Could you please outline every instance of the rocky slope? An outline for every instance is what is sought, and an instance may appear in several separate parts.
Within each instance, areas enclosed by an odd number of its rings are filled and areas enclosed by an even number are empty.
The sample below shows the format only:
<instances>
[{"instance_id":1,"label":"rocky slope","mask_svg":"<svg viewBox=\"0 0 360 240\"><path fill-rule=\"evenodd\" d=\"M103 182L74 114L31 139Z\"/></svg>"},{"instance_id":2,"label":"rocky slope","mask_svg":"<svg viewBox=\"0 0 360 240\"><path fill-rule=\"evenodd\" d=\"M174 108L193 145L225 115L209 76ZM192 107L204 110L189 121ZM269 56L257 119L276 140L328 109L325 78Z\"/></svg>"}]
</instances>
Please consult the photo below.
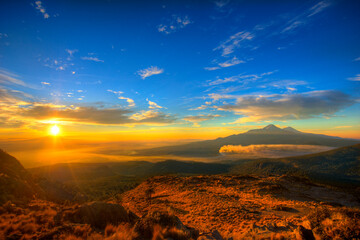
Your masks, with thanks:
<instances>
[{"instance_id":1,"label":"rocky slope","mask_svg":"<svg viewBox=\"0 0 360 240\"><path fill-rule=\"evenodd\" d=\"M359 199L351 194L322 186L316 185L305 179L288 176L260 177L251 176L219 176L173 177L156 177L148 180L136 188L124 194L123 199L123 205L130 210L140 216L151 210L169 210L176 214L184 224L197 229L204 233L218 230L222 236L236 239L267 238L278 236L294 239L302 227L311 231L316 235L322 236L323 232L311 225L308 216L319 210L326 209L331 212L341 211L341 206L356 207L360 206ZM150 189L154 190L151 199L147 194ZM335 222L340 220L333 219L329 214L329 221ZM359 219L355 220L360 224Z\"/></svg>"}]
</instances>

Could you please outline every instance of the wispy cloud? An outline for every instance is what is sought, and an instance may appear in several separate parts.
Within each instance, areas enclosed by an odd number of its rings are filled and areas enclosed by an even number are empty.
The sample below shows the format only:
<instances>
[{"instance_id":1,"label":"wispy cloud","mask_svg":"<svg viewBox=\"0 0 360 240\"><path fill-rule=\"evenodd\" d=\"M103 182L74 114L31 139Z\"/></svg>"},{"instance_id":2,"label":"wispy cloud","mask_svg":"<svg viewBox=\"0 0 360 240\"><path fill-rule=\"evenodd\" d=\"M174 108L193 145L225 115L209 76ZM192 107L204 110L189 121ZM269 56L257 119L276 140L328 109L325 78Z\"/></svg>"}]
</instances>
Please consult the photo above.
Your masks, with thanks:
<instances>
[{"instance_id":1,"label":"wispy cloud","mask_svg":"<svg viewBox=\"0 0 360 240\"><path fill-rule=\"evenodd\" d=\"M360 57L359 57L355 59L353 60L355 61L360 61Z\"/></svg>"},{"instance_id":2,"label":"wispy cloud","mask_svg":"<svg viewBox=\"0 0 360 240\"><path fill-rule=\"evenodd\" d=\"M226 40L219 45L218 47L214 48L214 50L219 50L222 52L222 56L225 56L230 54L234 52L235 49L239 48L248 41L252 40L255 36L254 34L247 31L241 31L231 36Z\"/></svg>"},{"instance_id":3,"label":"wispy cloud","mask_svg":"<svg viewBox=\"0 0 360 240\"><path fill-rule=\"evenodd\" d=\"M40 11L40 12L46 20L48 18L51 16L46 12L46 10L43 6L42 4L44 4L40 1L36 1L35 4L35 8Z\"/></svg>"},{"instance_id":4,"label":"wispy cloud","mask_svg":"<svg viewBox=\"0 0 360 240\"><path fill-rule=\"evenodd\" d=\"M310 18L317 14L321 12L328 7L332 5L331 4L330 2L325 0L326 1L323 1L319 2L300 14L288 21L285 26L281 32L282 33L291 32L303 25L307 24L309 22L309 18Z\"/></svg>"},{"instance_id":5,"label":"wispy cloud","mask_svg":"<svg viewBox=\"0 0 360 240\"><path fill-rule=\"evenodd\" d=\"M0 69L0 84L7 85L19 85L25 87L29 87L26 83L21 80L19 76L15 74L10 72L3 69Z\"/></svg>"},{"instance_id":6,"label":"wispy cloud","mask_svg":"<svg viewBox=\"0 0 360 240\"><path fill-rule=\"evenodd\" d=\"M356 74L356 75L357 76L348 78L348 80L353 81L360 81L360 74Z\"/></svg>"},{"instance_id":7,"label":"wispy cloud","mask_svg":"<svg viewBox=\"0 0 360 240\"><path fill-rule=\"evenodd\" d=\"M241 60L240 61L237 57L233 57L233 58L223 62L217 64L219 65L215 67L205 67L205 69L211 71L216 70L221 68L225 68L237 65L243 63L245 63L245 61Z\"/></svg>"},{"instance_id":8,"label":"wispy cloud","mask_svg":"<svg viewBox=\"0 0 360 240\"><path fill-rule=\"evenodd\" d=\"M339 91L329 90L323 91L315 91L298 94L277 94L266 96L257 95L241 97L237 98L236 104L229 104L217 107L218 110L231 111L237 114L245 116L236 121L235 123L255 122L269 120L282 120L307 119L321 116L324 117L330 117L343 108L353 105L356 101L348 95Z\"/></svg>"},{"instance_id":9,"label":"wispy cloud","mask_svg":"<svg viewBox=\"0 0 360 240\"><path fill-rule=\"evenodd\" d=\"M42 85L49 85L47 86L52 85L48 82L41 82Z\"/></svg>"},{"instance_id":10,"label":"wispy cloud","mask_svg":"<svg viewBox=\"0 0 360 240\"><path fill-rule=\"evenodd\" d=\"M316 4L309 9L309 15L308 13L307 17L310 17L321 12L322 11L326 8L330 6L331 4L330 2L325 0L326 1L322 1Z\"/></svg>"},{"instance_id":11,"label":"wispy cloud","mask_svg":"<svg viewBox=\"0 0 360 240\"><path fill-rule=\"evenodd\" d=\"M230 1L231 0L216 0L218 1L214 1L214 4L217 6L215 7L222 8L227 5Z\"/></svg>"},{"instance_id":12,"label":"wispy cloud","mask_svg":"<svg viewBox=\"0 0 360 240\"><path fill-rule=\"evenodd\" d=\"M147 79L145 78L149 77L153 75L157 75L160 74L164 72L164 70L156 66L151 66L151 67L141 70L140 70L136 73L141 76L142 79Z\"/></svg>"},{"instance_id":13,"label":"wispy cloud","mask_svg":"<svg viewBox=\"0 0 360 240\"><path fill-rule=\"evenodd\" d=\"M212 86L222 84L234 82L245 82L254 81L260 79L265 76L273 74L276 71L271 71L273 72L268 72L260 74L252 74L244 75L242 74L225 78L208 81L208 86Z\"/></svg>"},{"instance_id":14,"label":"wispy cloud","mask_svg":"<svg viewBox=\"0 0 360 240\"><path fill-rule=\"evenodd\" d=\"M192 23L192 22L188 16L181 16L173 15L172 18L167 21L167 23L158 25L157 28L158 31L167 34L174 33L180 29L184 28L188 25Z\"/></svg>"},{"instance_id":15,"label":"wispy cloud","mask_svg":"<svg viewBox=\"0 0 360 240\"><path fill-rule=\"evenodd\" d=\"M81 59L90 61L99 62L104 62L104 60L102 60L97 57L85 56L87 57L81 57Z\"/></svg>"}]
</instances>

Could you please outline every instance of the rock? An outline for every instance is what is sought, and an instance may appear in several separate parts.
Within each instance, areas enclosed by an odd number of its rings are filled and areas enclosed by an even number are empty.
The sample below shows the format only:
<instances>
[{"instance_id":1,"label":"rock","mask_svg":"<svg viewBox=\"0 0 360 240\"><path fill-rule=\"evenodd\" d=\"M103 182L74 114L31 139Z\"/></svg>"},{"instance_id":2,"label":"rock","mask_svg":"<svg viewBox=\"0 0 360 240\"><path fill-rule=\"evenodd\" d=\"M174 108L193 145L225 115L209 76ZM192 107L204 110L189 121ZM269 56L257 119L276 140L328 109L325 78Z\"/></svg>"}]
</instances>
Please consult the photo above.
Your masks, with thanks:
<instances>
[{"instance_id":1,"label":"rock","mask_svg":"<svg viewBox=\"0 0 360 240\"><path fill-rule=\"evenodd\" d=\"M307 229L301 225L299 225L297 230L297 234L296 235L298 240L315 240L315 238L313 234L312 230Z\"/></svg>"},{"instance_id":2,"label":"rock","mask_svg":"<svg viewBox=\"0 0 360 240\"><path fill-rule=\"evenodd\" d=\"M214 230L214 231L210 233L205 233L207 234L201 236L196 240L224 240L220 234L217 230Z\"/></svg>"},{"instance_id":3,"label":"rock","mask_svg":"<svg viewBox=\"0 0 360 240\"><path fill-rule=\"evenodd\" d=\"M137 221L135 225L134 230L140 237L139 239L151 239L153 235L154 227L159 225L163 229L170 229L174 228L181 231L183 235L186 235L190 239L196 239L198 235L198 231L192 228L187 227L181 222L179 218L166 212L159 211L155 211L147 214Z\"/></svg>"},{"instance_id":4,"label":"rock","mask_svg":"<svg viewBox=\"0 0 360 240\"><path fill-rule=\"evenodd\" d=\"M69 221L75 223L83 223L90 224L93 228L104 229L108 223L109 224L117 225L120 223L129 223L134 224L138 217L133 213L128 211L122 206L118 204L109 203L105 202L94 202L82 205L76 208L71 208L62 212L58 213L55 217L55 221Z\"/></svg>"}]
</instances>

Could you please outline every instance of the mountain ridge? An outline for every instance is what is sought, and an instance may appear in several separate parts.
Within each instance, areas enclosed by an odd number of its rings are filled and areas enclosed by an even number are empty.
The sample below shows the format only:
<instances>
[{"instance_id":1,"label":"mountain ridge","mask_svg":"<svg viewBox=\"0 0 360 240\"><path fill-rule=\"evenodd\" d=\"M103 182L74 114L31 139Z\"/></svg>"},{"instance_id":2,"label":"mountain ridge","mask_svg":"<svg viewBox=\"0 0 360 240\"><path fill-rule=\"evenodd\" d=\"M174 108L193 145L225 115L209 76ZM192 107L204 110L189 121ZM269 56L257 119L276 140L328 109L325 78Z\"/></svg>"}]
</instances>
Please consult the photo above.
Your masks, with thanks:
<instances>
[{"instance_id":1,"label":"mountain ridge","mask_svg":"<svg viewBox=\"0 0 360 240\"><path fill-rule=\"evenodd\" d=\"M283 144L306 145L314 145L334 147L339 147L348 146L360 143L360 140L335 137L326 135L301 132L291 127L287 127L284 129L279 128L274 125L269 125L264 128L250 130L244 133L230 135L230 136L209 140L199 141L185 144L161 147L140 150L136 151L135 155L143 156L160 155L191 156L189 157L214 157L219 156L219 151L222 146L227 145L240 145L244 146L262 144Z\"/></svg>"}]
</instances>

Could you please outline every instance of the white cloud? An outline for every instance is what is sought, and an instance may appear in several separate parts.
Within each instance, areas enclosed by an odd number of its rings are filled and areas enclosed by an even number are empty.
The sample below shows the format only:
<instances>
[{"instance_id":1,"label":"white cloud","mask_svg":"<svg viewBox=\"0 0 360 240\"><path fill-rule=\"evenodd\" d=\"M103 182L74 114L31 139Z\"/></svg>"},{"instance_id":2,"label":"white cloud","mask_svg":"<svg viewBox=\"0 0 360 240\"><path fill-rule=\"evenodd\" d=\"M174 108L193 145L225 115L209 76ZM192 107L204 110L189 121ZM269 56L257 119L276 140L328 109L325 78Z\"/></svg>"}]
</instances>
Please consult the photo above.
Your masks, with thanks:
<instances>
[{"instance_id":1,"label":"white cloud","mask_svg":"<svg viewBox=\"0 0 360 240\"><path fill-rule=\"evenodd\" d=\"M36 5L35 8L40 11L44 18L46 19L50 17L49 15L46 11L46 10L43 6L41 1L36 1L35 4Z\"/></svg>"},{"instance_id":2,"label":"white cloud","mask_svg":"<svg viewBox=\"0 0 360 240\"><path fill-rule=\"evenodd\" d=\"M310 17L321 12L322 11L326 8L330 6L331 5L329 1L322 1L316 4L312 7L309 10L309 14L306 16Z\"/></svg>"},{"instance_id":3,"label":"white cloud","mask_svg":"<svg viewBox=\"0 0 360 240\"><path fill-rule=\"evenodd\" d=\"M348 78L348 80L353 81L360 81L360 74L356 74L356 75L357 76Z\"/></svg>"},{"instance_id":4,"label":"white cloud","mask_svg":"<svg viewBox=\"0 0 360 240\"><path fill-rule=\"evenodd\" d=\"M81 57L81 59L90 61L99 62L104 62L104 60L102 60L97 57Z\"/></svg>"},{"instance_id":5,"label":"white cloud","mask_svg":"<svg viewBox=\"0 0 360 240\"><path fill-rule=\"evenodd\" d=\"M226 83L233 82L245 82L254 81L260 79L265 76L273 74L276 71L271 71L273 72L268 72L260 74L256 74L242 75L242 74L230 77L208 81L208 86L212 86Z\"/></svg>"},{"instance_id":6,"label":"white cloud","mask_svg":"<svg viewBox=\"0 0 360 240\"><path fill-rule=\"evenodd\" d=\"M284 144L260 144L258 145L251 145L247 146L237 145L225 145L220 148L219 153L227 155L228 154L240 154L244 158L248 157L255 158L262 158L269 157L267 158L281 157L302 155L307 154L325 151L333 149L332 147L312 145L306 145Z\"/></svg>"},{"instance_id":7,"label":"white cloud","mask_svg":"<svg viewBox=\"0 0 360 240\"><path fill-rule=\"evenodd\" d=\"M240 64L241 63L245 63L245 61L237 59L236 57L235 57L231 59L222 63L219 63L219 67L220 66L224 68Z\"/></svg>"},{"instance_id":8,"label":"white cloud","mask_svg":"<svg viewBox=\"0 0 360 240\"><path fill-rule=\"evenodd\" d=\"M48 82L41 82L41 84L46 85L52 85Z\"/></svg>"},{"instance_id":9,"label":"white cloud","mask_svg":"<svg viewBox=\"0 0 360 240\"><path fill-rule=\"evenodd\" d=\"M141 70L137 71L138 75L140 75L142 79L144 79L153 75L157 75L163 73L164 71L163 69L159 68L156 66L151 66L151 67Z\"/></svg>"},{"instance_id":10,"label":"white cloud","mask_svg":"<svg viewBox=\"0 0 360 240\"><path fill-rule=\"evenodd\" d=\"M185 28L188 25L192 23L192 22L188 16L181 16L173 15L171 19L166 22L168 23L158 25L157 29L158 31L163 33L168 34L175 32L179 29Z\"/></svg>"},{"instance_id":11,"label":"white cloud","mask_svg":"<svg viewBox=\"0 0 360 240\"><path fill-rule=\"evenodd\" d=\"M218 63L218 66L214 67L205 67L205 69L211 71L216 70L221 68L225 68L237 65L241 63L245 63L245 61L241 60L240 61L237 57L233 57L233 58L221 63Z\"/></svg>"},{"instance_id":12,"label":"white cloud","mask_svg":"<svg viewBox=\"0 0 360 240\"><path fill-rule=\"evenodd\" d=\"M248 41L252 40L255 36L255 35L249 32L245 31L241 31L231 36L217 47L213 49L222 51L222 56L225 56L230 54L233 53L236 48L240 48L246 41Z\"/></svg>"},{"instance_id":13,"label":"white cloud","mask_svg":"<svg viewBox=\"0 0 360 240\"><path fill-rule=\"evenodd\" d=\"M325 1L318 2L318 3L308 9L297 16L288 21L286 25L281 32L281 33L290 32L299 27L308 23L310 17L312 17L317 14L321 12L325 9L331 5L331 3L330 2L325 0Z\"/></svg>"},{"instance_id":14,"label":"white cloud","mask_svg":"<svg viewBox=\"0 0 360 240\"><path fill-rule=\"evenodd\" d=\"M158 105L158 104L147 99L146 99L149 105L150 110L151 109L162 108L164 107Z\"/></svg>"},{"instance_id":15,"label":"white cloud","mask_svg":"<svg viewBox=\"0 0 360 240\"><path fill-rule=\"evenodd\" d=\"M213 71L221 68L219 67L205 67L204 69L209 71Z\"/></svg>"}]
</instances>

